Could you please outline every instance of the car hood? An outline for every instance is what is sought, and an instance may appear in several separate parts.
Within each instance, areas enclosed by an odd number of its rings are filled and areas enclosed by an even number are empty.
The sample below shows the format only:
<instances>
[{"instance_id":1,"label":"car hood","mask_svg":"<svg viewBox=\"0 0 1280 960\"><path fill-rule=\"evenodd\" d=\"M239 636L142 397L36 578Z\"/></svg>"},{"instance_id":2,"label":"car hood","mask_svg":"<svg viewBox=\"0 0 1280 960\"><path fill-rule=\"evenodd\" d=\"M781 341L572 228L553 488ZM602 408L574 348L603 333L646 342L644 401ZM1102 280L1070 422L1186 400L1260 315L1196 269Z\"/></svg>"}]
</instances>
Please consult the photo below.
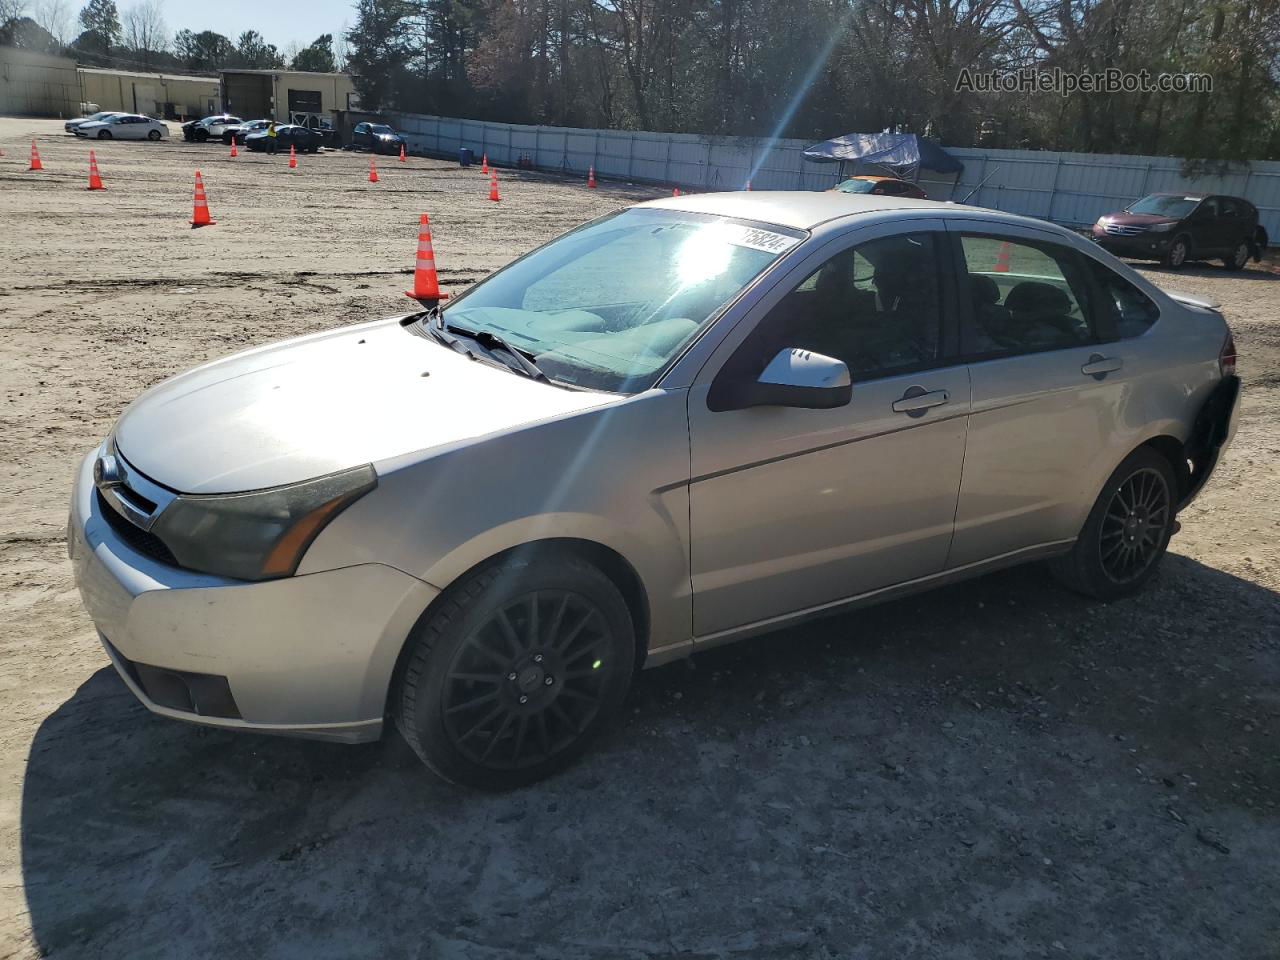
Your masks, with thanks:
<instances>
[{"instance_id":1,"label":"car hood","mask_svg":"<svg viewBox=\"0 0 1280 960\"><path fill-rule=\"evenodd\" d=\"M1177 222L1179 218L1161 215L1129 213L1121 211L1105 215L1105 219L1117 225L1146 227L1155 224Z\"/></svg>"},{"instance_id":2,"label":"car hood","mask_svg":"<svg viewBox=\"0 0 1280 960\"><path fill-rule=\"evenodd\" d=\"M556 387L467 357L412 332L393 319L315 335L248 351L196 368L151 388L126 409L115 428L116 445L126 460L156 482L182 493L242 492L298 482L351 467L454 444L617 401L617 395Z\"/></svg>"}]
</instances>

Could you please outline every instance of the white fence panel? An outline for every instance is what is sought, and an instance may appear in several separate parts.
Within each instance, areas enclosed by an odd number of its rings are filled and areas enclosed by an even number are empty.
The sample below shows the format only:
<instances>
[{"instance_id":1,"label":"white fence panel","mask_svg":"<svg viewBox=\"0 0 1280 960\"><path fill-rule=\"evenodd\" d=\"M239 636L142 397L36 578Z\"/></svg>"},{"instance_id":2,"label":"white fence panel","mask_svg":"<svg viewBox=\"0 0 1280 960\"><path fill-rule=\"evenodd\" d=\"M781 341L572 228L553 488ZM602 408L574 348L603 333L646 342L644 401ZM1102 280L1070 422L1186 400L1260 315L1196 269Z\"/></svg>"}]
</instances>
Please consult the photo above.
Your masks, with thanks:
<instances>
[{"instance_id":1,"label":"white fence panel","mask_svg":"<svg viewBox=\"0 0 1280 960\"><path fill-rule=\"evenodd\" d=\"M515 166L523 154L539 169L583 177L593 164L599 176L703 190L737 190L750 178L753 189L818 190L830 188L840 177L840 164L807 163L801 154L808 141L718 137L638 131L596 130L508 124L400 113L394 118L413 152L453 158L463 146L504 166ZM1246 197L1256 205L1273 244L1280 243L1280 162L1266 161L1223 175L1184 179L1178 158L970 148L948 148L966 167L957 178L926 173L921 182L934 200L954 200L1045 219L1075 227L1084 226L1150 192L1214 192Z\"/></svg>"}]
</instances>

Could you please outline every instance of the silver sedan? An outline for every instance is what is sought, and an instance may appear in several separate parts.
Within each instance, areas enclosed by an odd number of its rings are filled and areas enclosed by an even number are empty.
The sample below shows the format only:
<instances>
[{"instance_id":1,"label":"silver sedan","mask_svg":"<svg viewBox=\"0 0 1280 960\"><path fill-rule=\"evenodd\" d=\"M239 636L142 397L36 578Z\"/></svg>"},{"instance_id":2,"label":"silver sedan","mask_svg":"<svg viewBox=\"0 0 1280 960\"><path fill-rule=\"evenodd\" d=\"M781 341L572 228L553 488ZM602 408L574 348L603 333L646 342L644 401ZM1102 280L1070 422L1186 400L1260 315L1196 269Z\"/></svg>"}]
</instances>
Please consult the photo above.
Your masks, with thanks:
<instances>
[{"instance_id":1,"label":"silver sedan","mask_svg":"<svg viewBox=\"0 0 1280 960\"><path fill-rule=\"evenodd\" d=\"M1233 339L1213 306L1167 294L1092 244L1048 223L961 206L863 195L758 192L684 197L637 205L574 230L481 282L445 306L257 348L196 368L142 394L78 469L68 539L83 600L124 683L156 714L226 728L354 741L376 739L391 721L428 765L446 778L486 788L535 781L573 760L618 710L636 670L784 625L1031 561L1046 560L1068 588L1104 600L1128 595L1154 575L1183 507L1205 483L1231 434L1238 390Z\"/></svg>"}]
</instances>

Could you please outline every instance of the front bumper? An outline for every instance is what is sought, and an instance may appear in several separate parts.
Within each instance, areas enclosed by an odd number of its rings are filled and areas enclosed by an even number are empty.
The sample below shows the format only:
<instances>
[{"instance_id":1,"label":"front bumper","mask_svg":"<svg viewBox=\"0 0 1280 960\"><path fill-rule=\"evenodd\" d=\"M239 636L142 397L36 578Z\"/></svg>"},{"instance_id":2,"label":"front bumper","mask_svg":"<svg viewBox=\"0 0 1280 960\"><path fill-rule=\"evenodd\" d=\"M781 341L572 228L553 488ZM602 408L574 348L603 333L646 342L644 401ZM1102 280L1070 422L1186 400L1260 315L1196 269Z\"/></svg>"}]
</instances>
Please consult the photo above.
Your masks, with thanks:
<instances>
[{"instance_id":1,"label":"front bumper","mask_svg":"<svg viewBox=\"0 0 1280 960\"><path fill-rule=\"evenodd\" d=\"M1095 232L1092 235L1093 240L1104 249L1113 254L1138 259L1159 259L1166 255L1174 234L1141 234L1133 236L1121 236Z\"/></svg>"},{"instance_id":2,"label":"front bumper","mask_svg":"<svg viewBox=\"0 0 1280 960\"><path fill-rule=\"evenodd\" d=\"M82 599L121 678L148 709L165 716L218 727L350 742L373 740L380 737L386 698L398 654L416 619L438 593L435 588L386 565L368 564L254 584L192 572L157 562L131 548L113 531L101 513L92 479L93 453L81 463L73 491L68 530L68 547ZM163 705L147 693L138 666L156 668L172 677L223 677L235 704L215 717L198 712L199 695L186 709Z\"/></svg>"}]
</instances>

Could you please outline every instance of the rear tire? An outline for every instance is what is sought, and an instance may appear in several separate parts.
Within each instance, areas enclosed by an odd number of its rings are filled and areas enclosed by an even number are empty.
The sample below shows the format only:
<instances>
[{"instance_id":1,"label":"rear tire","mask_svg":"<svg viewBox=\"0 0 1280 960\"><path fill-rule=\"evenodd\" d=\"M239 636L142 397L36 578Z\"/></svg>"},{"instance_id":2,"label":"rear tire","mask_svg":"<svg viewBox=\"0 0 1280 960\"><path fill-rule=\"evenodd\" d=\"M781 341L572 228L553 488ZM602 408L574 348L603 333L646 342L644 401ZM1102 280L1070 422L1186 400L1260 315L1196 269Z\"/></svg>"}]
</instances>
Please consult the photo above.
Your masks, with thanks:
<instances>
[{"instance_id":1,"label":"rear tire","mask_svg":"<svg viewBox=\"0 0 1280 960\"><path fill-rule=\"evenodd\" d=\"M1174 468L1165 457L1149 447L1142 447L1126 458L1110 477L1099 495L1071 552L1051 562L1051 569L1056 579L1073 591L1104 601L1118 599L1136 592L1154 575L1174 530L1178 486Z\"/></svg>"},{"instance_id":2,"label":"rear tire","mask_svg":"<svg viewBox=\"0 0 1280 960\"><path fill-rule=\"evenodd\" d=\"M1230 271L1237 271L1243 268L1247 263L1250 257L1250 248L1248 243L1241 241L1228 257L1223 258L1223 264L1224 268Z\"/></svg>"},{"instance_id":3,"label":"rear tire","mask_svg":"<svg viewBox=\"0 0 1280 960\"><path fill-rule=\"evenodd\" d=\"M99 131L97 135L97 139L113 139L113 136L110 131L104 129Z\"/></svg>"},{"instance_id":4,"label":"rear tire","mask_svg":"<svg viewBox=\"0 0 1280 960\"><path fill-rule=\"evenodd\" d=\"M480 569L450 587L414 633L391 710L406 742L431 769L447 780L487 790L510 789L543 779L573 763L615 717L630 686L636 660L634 626L627 606L616 586L600 570L570 552L515 554Z\"/></svg>"}]
</instances>

